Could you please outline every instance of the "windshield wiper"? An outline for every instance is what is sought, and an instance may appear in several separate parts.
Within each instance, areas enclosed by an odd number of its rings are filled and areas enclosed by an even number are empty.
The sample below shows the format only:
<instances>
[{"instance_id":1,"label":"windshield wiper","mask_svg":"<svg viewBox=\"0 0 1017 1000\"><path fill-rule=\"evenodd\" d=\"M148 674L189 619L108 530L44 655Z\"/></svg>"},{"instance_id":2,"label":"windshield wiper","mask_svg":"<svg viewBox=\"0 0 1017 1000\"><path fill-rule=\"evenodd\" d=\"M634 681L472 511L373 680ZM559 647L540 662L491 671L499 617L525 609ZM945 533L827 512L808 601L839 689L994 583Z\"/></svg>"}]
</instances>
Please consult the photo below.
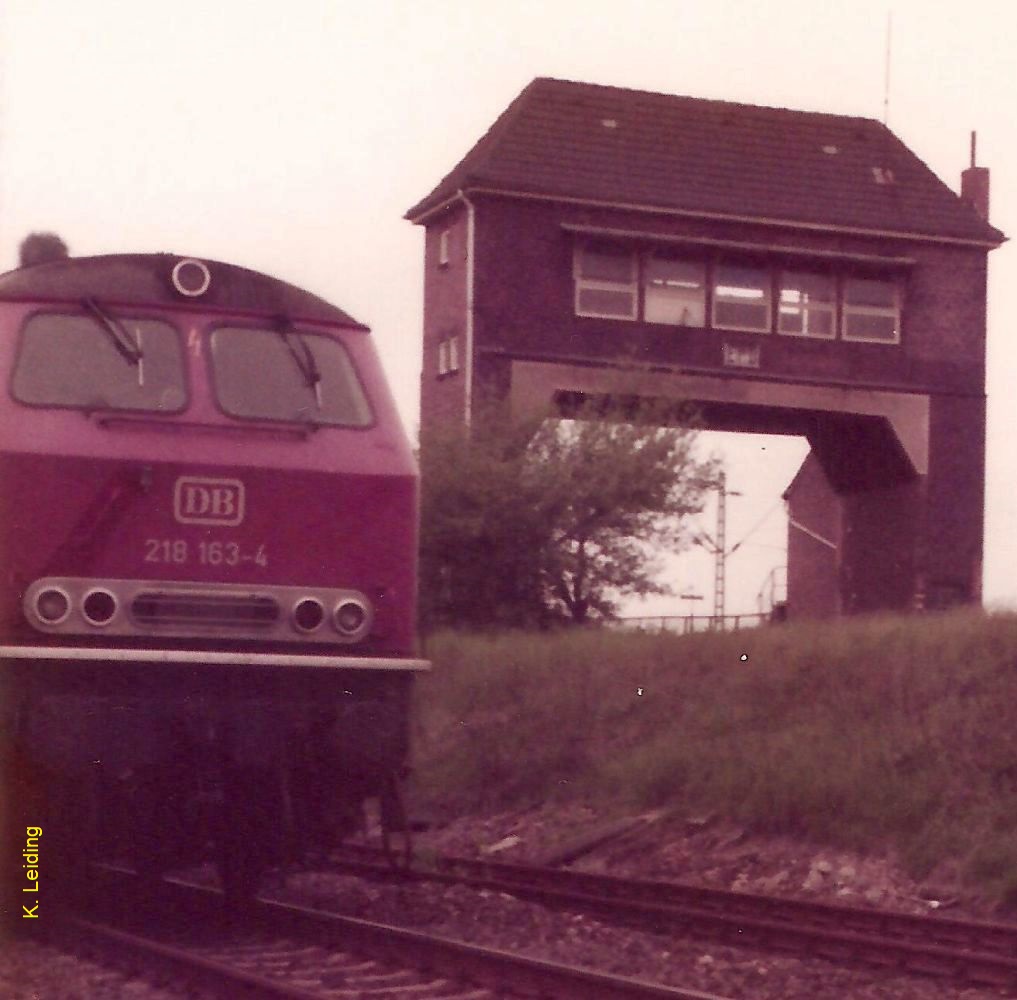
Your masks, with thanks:
<instances>
[{"instance_id":1,"label":"windshield wiper","mask_svg":"<svg viewBox=\"0 0 1017 1000\"><path fill-rule=\"evenodd\" d=\"M301 334L290 330L286 321L282 320L276 331L287 348L306 384L314 393L317 407L320 411L322 405L321 382L322 377L315 358L311 349ZM299 351L294 345L294 340L299 347Z\"/></svg>"},{"instance_id":2,"label":"windshield wiper","mask_svg":"<svg viewBox=\"0 0 1017 1000\"><path fill-rule=\"evenodd\" d=\"M137 343L121 325L104 311L94 299L86 298L81 300L83 306L96 320L98 325L108 336L116 349L127 362L138 368L138 385L144 385L143 360L144 356L140 346L140 330Z\"/></svg>"}]
</instances>

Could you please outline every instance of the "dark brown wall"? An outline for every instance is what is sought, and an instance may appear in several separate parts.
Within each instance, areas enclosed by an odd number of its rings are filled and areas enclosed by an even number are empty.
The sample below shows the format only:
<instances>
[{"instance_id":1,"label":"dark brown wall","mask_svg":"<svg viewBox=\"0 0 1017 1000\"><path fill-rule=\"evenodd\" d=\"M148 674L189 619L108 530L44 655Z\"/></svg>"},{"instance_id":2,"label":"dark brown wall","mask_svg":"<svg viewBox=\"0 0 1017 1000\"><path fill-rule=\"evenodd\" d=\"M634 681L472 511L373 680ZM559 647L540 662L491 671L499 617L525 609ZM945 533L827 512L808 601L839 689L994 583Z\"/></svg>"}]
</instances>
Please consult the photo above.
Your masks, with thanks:
<instances>
[{"instance_id":1,"label":"dark brown wall","mask_svg":"<svg viewBox=\"0 0 1017 1000\"><path fill-rule=\"evenodd\" d=\"M922 480L843 494L843 547L841 559L840 586L843 613L854 614L889 610L902 612L912 610L916 605L920 582L917 558L923 503Z\"/></svg>"},{"instance_id":2,"label":"dark brown wall","mask_svg":"<svg viewBox=\"0 0 1017 1000\"><path fill-rule=\"evenodd\" d=\"M622 336L628 351L648 361L723 370L721 342L762 346L762 374L883 386L930 386L978 392L984 384L985 252L978 249L939 246L895 240L784 231L769 227L663 218L640 213L560 207L541 202L486 199L477 206L477 264L478 346L536 355L615 356ZM916 263L899 268L905 284L902 345L887 345L810 340L780 335L678 328L659 324L577 317L573 314L573 234L561 228L562 222L678 236L733 240L816 250L912 258Z\"/></svg>"},{"instance_id":3,"label":"dark brown wall","mask_svg":"<svg viewBox=\"0 0 1017 1000\"><path fill-rule=\"evenodd\" d=\"M828 566L819 552L801 597L817 610L838 606L844 612L979 600L983 522L986 251L979 248L727 222L684 219L629 210L589 208L531 200L476 196L474 285L475 401L507 391L511 358L562 359L598 364L630 357L668 369L746 378L916 392L930 397L929 476L914 477L886 424L819 417L808 434L840 495L844 541L836 587L830 588ZM897 270L903 283L902 342L896 345L854 343L578 317L574 316L573 249L576 238L563 224L840 253L910 259ZM463 414L465 373L436 379L437 341L458 331L465 348L465 210L460 206L427 224L422 422L425 427ZM760 347L760 370L747 371L723 366L723 345ZM447 268L436 267L438 233L452 226L452 258ZM768 261L801 266L804 259L776 251ZM797 598L793 579L789 583L792 614ZM772 429L760 415L759 429Z\"/></svg>"},{"instance_id":4,"label":"dark brown wall","mask_svg":"<svg viewBox=\"0 0 1017 1000\"><path fill-rule=\"evenodd\" d=\"M421 377L421 434L440 425L461 423L463 419L466 381L467 223L465 208L458 206L430 222L425 231L423 359ZM440 341L458 335L460 348L460 371L438 377L438 346ZM449 260L447 265L439 266L439 249L440 233L449 230Z\"/></svg>"},{"instance_id":5,"label":"dark brown wall","mask_svg":"<svg viewBox=\"0 0 1017 1000\"><path fill-rule=\"evenodd\" d=\"M924 509L922 565L925 576L923 582L928 606L935 607L980 600L984 519L985 444L985 398L941 395L933 397L930 424L930 465Z\"/></svg>"}]
</instances>

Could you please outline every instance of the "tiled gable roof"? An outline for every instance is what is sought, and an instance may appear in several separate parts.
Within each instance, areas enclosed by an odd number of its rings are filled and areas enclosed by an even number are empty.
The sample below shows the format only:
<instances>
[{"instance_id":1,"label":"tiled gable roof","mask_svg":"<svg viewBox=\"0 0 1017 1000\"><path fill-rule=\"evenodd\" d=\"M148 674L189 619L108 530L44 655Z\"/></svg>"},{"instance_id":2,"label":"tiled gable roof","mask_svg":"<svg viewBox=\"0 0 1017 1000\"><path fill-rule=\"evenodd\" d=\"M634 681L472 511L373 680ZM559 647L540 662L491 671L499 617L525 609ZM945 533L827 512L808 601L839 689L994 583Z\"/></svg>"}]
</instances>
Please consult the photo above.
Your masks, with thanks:
<instances>
[{"instance_id":1,"label":"tiled gable roof","mask_svg":"<svg viewBox=\"0 0 1017 1000\"><path fill-rule=\"evenodd\" d=\"M661 209L706 216L744 217L809 226L825 226L949 238L996 244L1005 238L951 190L882 123L868 119L738 104L541 78L526 87L462 161L405 217L415 220L462 189L477 188Z\"/></svg>"}]
</instances>

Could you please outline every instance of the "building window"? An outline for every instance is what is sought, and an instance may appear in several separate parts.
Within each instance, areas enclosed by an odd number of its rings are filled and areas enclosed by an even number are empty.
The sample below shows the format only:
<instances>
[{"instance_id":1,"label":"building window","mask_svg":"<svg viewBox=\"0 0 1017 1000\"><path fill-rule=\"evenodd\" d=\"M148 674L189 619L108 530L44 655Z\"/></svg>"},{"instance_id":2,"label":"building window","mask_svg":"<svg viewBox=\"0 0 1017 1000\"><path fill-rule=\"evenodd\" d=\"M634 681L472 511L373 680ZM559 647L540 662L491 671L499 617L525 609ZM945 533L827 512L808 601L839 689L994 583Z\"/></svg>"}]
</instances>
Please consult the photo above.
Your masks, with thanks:
<instances>
[{"instance_id":1,"label":"building window","mask_svg":"<svg viewBox=\"0 0 1017 1000\"><path fill-rule=\"evenodd\" d=\"M770 273L766 268L722 263L716 269L714 288L713 313L713 325L727 329L767 332L771 330Z\"/></svg>"},{"instance_id":2,"label":"building window","mask_svg":"<svg viewBox=\"0 0 1017 1000\"><path fill-rule=\"evenodd\" d=\"M450 256L449 246L450 248L450 230L444 230L439 235L438 258L438 263L440 267L448 267Z\"/></svg>"},{"instance_id":3,"label":"building window","mask_svg":"<svg viewBox=\"0 0 1017 1000\"><path fill-rule=\"evenodd\" d=\"M636 319L638 299L637 290L637 259L634 251L607 244L589 243L578 247L574 259L575 295L575 313L580 316L625 319Z\"/></svg>"},{"instance_id":4,"label":"building window","mask_svg":"<svg viewBox=\"0 0 1017 1000\"><path fill-rule=\"evenodd\" d=\"M438 344L438 351L437 372L440 377L458 372L460 367L459 352L459 336L454 336L441 340Z\"/></svg>"},{"instance_id":5,"label":"building window","mask_svg":"<svg viewBox=\"0 0 1017 1000\"><path fill-rule=\"evenodd\" d=\"M778 310L778 329L781 334L831 339L835 336L836 292L835 281L831 276L813 272L783 271L780 277L780 296Z\"/></svg>"},{"instance_id":6,"label":"building window","mask_svg":"<svg viewBox=\"0 0 1017 1000\"><path fill-rule=\"evenodd\" d=\"M844 280L843 295L842 336L844 340L883 343L900 343L900 296L896 282L884 279L849 277Z\"/></svg>"},{"instance_id":7,"label":"building window","mask_svg":"<svg viewBox=\"0 0 1017 1000\"><path fill-rule=\"evenodd\" d=\"M644 318L647 322L670 324L692 327L705 327L706 303L706 285L705 266L703 262L688 259L662 251L655 251L646 258L644 269Z\"/></svg>"}]
</instances>

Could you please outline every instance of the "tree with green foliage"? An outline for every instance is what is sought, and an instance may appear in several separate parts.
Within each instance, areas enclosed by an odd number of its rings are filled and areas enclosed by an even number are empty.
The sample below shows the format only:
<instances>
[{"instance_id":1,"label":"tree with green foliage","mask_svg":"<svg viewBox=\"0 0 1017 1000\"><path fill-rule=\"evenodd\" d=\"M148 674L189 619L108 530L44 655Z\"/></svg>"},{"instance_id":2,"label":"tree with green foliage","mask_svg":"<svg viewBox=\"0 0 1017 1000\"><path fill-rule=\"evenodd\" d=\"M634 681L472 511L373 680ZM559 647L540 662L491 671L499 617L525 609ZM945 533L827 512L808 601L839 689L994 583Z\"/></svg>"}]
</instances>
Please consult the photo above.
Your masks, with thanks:
<instances>
[{"instance_id":1,"label":"tree with green foliage","mask_svg":"<svg viewBox=\"0 0 1017 1000\"><path fill-rule=\"evenodd\" d=\"M665 412L648 403L580 405L570 416L514 421L499 409L479 416L468 433L456 428L421 441L422 486L421 611L425 629L451 624L475 627L533 625L564 618L581 623L592 617L612 617L618 597L671 592L655 575L659 565L653 550L680 548L685 543L684 520L702 508L703 498L715 479L715 464L695 457L695 432L687 421L676 421L674 407Z\"/></svg>"},{"instance_id":2,"label":"tree with green foliage","mask_svg":"<svg viewBox=\"0 0 1017 1000\"><path fill-rule=\"evenodd\" d=\"M527 470L526 452L535 427L498 420L490 415L475 422L471 435L457 425L422 438L420 454L422 475L420 612L424 629L453 624L474 627L529 624L541 619L539 579L533 553L544 544L546 534L537 519L539 499Z\"/></svg>"}]
</instances>

